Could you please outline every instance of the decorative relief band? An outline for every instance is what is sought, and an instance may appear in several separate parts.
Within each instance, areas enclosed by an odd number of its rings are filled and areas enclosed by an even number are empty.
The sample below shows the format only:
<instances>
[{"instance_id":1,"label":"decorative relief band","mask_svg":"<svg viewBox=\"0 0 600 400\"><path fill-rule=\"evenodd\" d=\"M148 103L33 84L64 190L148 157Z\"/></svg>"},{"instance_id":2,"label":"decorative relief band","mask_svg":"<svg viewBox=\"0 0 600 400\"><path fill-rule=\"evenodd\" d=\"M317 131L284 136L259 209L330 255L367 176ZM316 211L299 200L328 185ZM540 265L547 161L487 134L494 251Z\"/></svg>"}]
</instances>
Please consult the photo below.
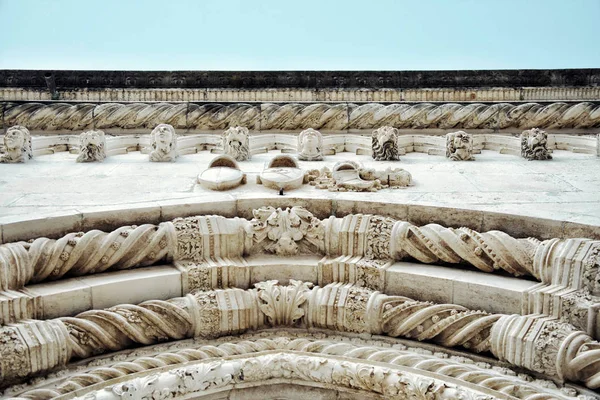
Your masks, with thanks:
<instances>
[{"instance_id":1,"label":"decorative relief band","mask_svg":"<svg viewBox=\"0 0 600 400\"><path fill-rule=\"evenodd\" d=\"M536 127L544 129L576 128L585 129L600 127L600 106L592 103L583 102L574 104L554 103L547 105L528 103L517 105L502 103L487 105L479 103L464 105L450 103L442 104L421 103L412 105L399 103L387 105L372 103L360 105L348 103L332 104L321 103L309 104L278 104L264 103L257 105L244 104L152 103L106 103L97 105L88 103L69 104L65 103L42 103L6 104L4 111L4 126L23 125L34 131L50 131L98 129L150 129L162 123L170 124L176 129L201 130L223 130L233 126L244 126L253 131L318 129L323 130L365 130L388 126L407 129L509 129L528 129Z\"/></svg>"},{"instance_id":2,"label":"decorative relief band","mask_svg":"<svg viewBox=\"0 0 600 400\"><path fill-rule=\"evenodd\" d=\"M8 362L1 363L2 379L9 382L58 365L65 365L71 354L82 359L105 352L122 350L134 344L146 345L168 340L196 337L213 338L257 329L267 326L295 326L323 328L346 332L382 334L421 341L427 340L449 347L461 346L475 352L490 351L496 356L518 366L562 380L580 381L593 390L600 387L600 344L584 333L569 325L547 316L513 316L493 315L480 311L470 310L457 305L422 302L399 296L391 296L352 285L338 283L312 289L302 282L293 281L290 286L277 288L277 281L267 281L250 290L230 289L199 292L166 301L150 301L137 305L123 305L104 310L87 311L77 316L47 321L34 322L61 332L68 331L68 341L63 335L61 340L46 343L49 352L56 346L60 346L62 356L41 367L34 359L38 354L31 351L31 342L24 336L18 336L19 330L31 326L31 322L8 327L0 346L0 352Z\"/></svg>"},{"instance_id":3,"label":"decorative relief band","mask_svg":"<svg viewBox=\"0 0 600 400\"><path fill-rule=\"evenodd\" d=\"M29 283L61 278L67 275L83 275L101 272L111 269L125 269L154 264L160 260L191 261L201 263L207 260L222 258L238 260L245 255L269 253L285 256L300 254L318 254L330 257L357 256L385 261L415 259L423 263L468 264L484 272L503 270L516 276L529 275L545 283L561 283L567 275L575 290L586 287L593 295L600 295L600 278L596 241L585 239L554 239L542 241L533 238L516 239L501 231L480 233L468 228L447 228L433 223L418 228L410 223L380 216L358 214L320 220L302 206L283 209L262 207L253 211L255 217L251 220L218 216L202 216L179 218L159 225L125 226L108 233L95 230L84 233L71 233L57 240L41 238L32 241L0 245L0 290L18 289ZM568 253L579 246L578 259L572 258L567 264L557 256ZM587 259L583 270L577 263ZM555 263L559 269L557 273L553 273Z\"/></svg>"},{"instance_id":4,"label":"decorative relief band","mask_svg":"<svg viewBox=\"0 0 600 400\"><path fill-rule=\"evenodd\" d=\"M28 261L28 267L33 269L32 283L39 282L49 279L58 279L67 274L72 275L83 275L103 272L110 268L115 269L128 269L134 267L151 265L162 259L169 259L173 257L176 239L172 223L166 223L158 226L147 224L139 226L124 226L109 233L93 230L86 233L71 233L57 240L43 238L35 239L32 243L20 242L11 245L18 246L27 251Z\"/></svg>"},{"instance_id":5,"label":"decorative relief band","mask_svg":"<svg viewBox=\"0 0 600 400\"><path fill-rule=\"evenodd\" d=\"M97 366L103 360L95 360L87 366L92 369L69 377L51 387L29 390L18 397L37 400L45 400L79 390L89 386L134 373L153 373L154 369L213 358L224 358L233 356L248 355L269 351L289 351L326 356L342 356L355 360L362 360L389 364L391 368L395 366L413 368L419 371L426 371L474 384L503 393L509 392L518 399L529 400L539 399L540 394L561 400L574 399L577 393L573 388L559 387L553 382L542 380L536 380L528 375L485 363L475 361L466 357L452 357L447 354L437 352L433 354L420 348L408 348L397 343L392 347L382 346L353 337L350 343L345 336L329 335L327 339L321 339L305 334L286 332L277 332L276 338L271 331L264 331L241 340L237 338L225 338L206 344L188 344L187 348L181 349L178 342L157 355L150 347L145 350L146 355L142 356L138 350L127 359L109 362L104 360L105 365ZM576 397L581 400L585 397Z\"/></svg>"}]
</instances>

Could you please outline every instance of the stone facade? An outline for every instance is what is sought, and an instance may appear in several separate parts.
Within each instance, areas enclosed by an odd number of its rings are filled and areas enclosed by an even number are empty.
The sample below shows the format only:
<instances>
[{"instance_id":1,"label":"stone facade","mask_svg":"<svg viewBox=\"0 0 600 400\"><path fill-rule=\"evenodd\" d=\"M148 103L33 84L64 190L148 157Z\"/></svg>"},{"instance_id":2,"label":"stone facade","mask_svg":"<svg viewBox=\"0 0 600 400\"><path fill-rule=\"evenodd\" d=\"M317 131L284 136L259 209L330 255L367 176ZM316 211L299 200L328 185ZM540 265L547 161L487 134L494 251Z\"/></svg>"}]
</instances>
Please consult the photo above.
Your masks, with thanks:
<instances>
[{"instance_id":1,"label":"stone facade","mask_svg":"<svg viewBox=\"0 0 600 400\"><path fill-rule=\"evenodd\" d=\"M206 398L425 399L597 399L600 388L600 232L593 222L600 119L597 69L552 71L352 72L54 72L39 80L40 71L0 71L1 125L6 130L0 152L6 164L30 161L27 165L0 165L0 212L17 207L74 207L73 213L0 216L0 396L32 399L69 398L124 399ZM53 176L77 185L71 192L62 193ZM554 219L536 218L538 208L558 214ZM54 168L67 160L70 170L56 174ZM108 156L104 163L75 165L74 161L100 161ZM134 202L130 208L115 209L121 201ZM12 193L28 185L34 192ZM550 163L527 162L555 157Z\"/></svg>"}]
</instances>

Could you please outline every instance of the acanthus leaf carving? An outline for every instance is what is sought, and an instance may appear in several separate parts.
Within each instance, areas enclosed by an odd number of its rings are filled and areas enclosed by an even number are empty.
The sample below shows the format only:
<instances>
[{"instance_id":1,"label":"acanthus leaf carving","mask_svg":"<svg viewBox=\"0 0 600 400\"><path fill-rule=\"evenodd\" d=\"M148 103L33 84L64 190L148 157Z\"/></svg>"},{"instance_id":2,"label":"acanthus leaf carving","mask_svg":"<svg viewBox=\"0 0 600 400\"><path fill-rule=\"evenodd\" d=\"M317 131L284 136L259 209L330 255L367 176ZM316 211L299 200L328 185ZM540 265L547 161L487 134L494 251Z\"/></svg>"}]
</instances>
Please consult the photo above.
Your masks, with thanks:
<instances>
[{"instance_id":1,"label":"acanthus leaf carving","mask_svg":"<svg viewBox=\"0 0 600 400\"><path fill-rule=\"evenodd\" d=\"M290 285L286 286L278 285L278 281L274 280L254 284L258 291L259 297L263 303L260 304L260 310L268 317L269 323L273 326L284 325L293 325L306 313L302 307L307 300L306 295L313 283L294 280L290 280Z\"/></svg>"},{"instance_id":2,"label":"acanthus leaf carving","mask_svg":"<svg viewBox=\"0 0 600 400\"><path fill-rule=\"evenodd\" d=\"M262 207L253 211L254 218L250 222L250 230L249 234L255 243L259 244L267 239L271 242L263 246L266 251L280 255L294 255L299 253L300 249L298 242L304 239L318 250L323 247L324 229L322 222L308 211L302 207L295 207L283 209L270 207Z\"/></svg>"}]
</instances>

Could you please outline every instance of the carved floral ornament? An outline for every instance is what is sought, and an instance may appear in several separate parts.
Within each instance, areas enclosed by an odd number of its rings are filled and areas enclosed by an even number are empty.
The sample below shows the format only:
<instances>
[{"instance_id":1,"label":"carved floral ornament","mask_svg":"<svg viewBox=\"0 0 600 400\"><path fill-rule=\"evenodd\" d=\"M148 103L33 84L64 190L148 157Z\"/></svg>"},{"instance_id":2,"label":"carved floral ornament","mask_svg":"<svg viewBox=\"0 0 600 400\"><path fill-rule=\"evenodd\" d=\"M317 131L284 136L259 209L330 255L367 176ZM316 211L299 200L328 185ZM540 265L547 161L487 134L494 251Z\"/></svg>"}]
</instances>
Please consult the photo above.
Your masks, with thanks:
<instances>
[{"instance_id":1,"label":"carved floral ornament","mask_svg":"<svg viewBox=\"0 0 600 400\"><path fill-rule=\"evenodd\" d=\"M371 289L378 278L359 274L355 285L347 285L343 274L338 277L341 282L313 288L310 282L291 281L286 286L273 281L259 282L250 290L230 288L222 282L206 291L191 291L187 296L168 300L155 300L136 305L119 305L106 310L90 310L76 316L36 322L35 315L0 314L4 319L0 344L0 379L6 383L18 381L31 374L43 374L76 358L87 358L96 354L121 350L135 345L197 337L212 338L272 327L299 327L391 336L436 343L446 347L460 347L468 351L489 353L512 364L559 380L581 382L592 389L600 386L600 347L592 338L592 311L598 304L600 242L584 239L517 239L499 231L480 233L467 228L447 228L434 224L419 227L383 216L357 214L321 220L302 207L282 208L262 207L254 211L253 220L207 216L181 218L158 225L127 226L108 233L97 231L69 234L56 240L41 238L32 241L0 245L0 290L12 294L29 284L70 275L82 275L116 269L125 269L154 264L162 260L188 261L194 266L205 261L266 253L284 257L299 254L319 254L332 260L339 256L354 258L357 270L373 271L396 260L415 259L424 263L468 264L486 273L501 269L515 275L529 275L540 281L540 305L547 287L569 294L556 300L557 311L532 310L525 316L492 314L452 304L434 304L398 296L389 296ZM508 351L526 343L528 337L536 337L535 345L518 354ZM39 348L34 352L25 351L30 345Z\"/></svg>"},{"instance_id":2,"label":"carved floral ornament","mask_svg":"<svg viewBox=\"0 0 600 400\"><path fill-rule=\"evenodd\" d=\"M42 378L26 386L9 388L4 395L23 394L19 397L42 400L68 394L79 388L81 394L105 390L109 392L115 387L111 379L120 378L116 392L127 393L130 387L138 394L142 393L137 390L148 386L137 384L145 381L145 377L154 382L157 365L167 366L171 374L185 365L199 366L202 362L215 367L215 358L222 358L216 366L230 358L242 356L249 360L265 352L275 352L293 357L294 354L313 355L339 362L341 356L352 364L361 364L368 367L385 364L391 373L397 373L398 367L409 372L420 379L423 373L428 374L426 381L431 383L431 373L437 381L445 382L448 377L454 380L446 386L461 388L466 385L467 391L478 385L475 390L484 391L487 395L503 397L507 392L516 399L536 399L541 395L554 399L593 399L592 395L571 387L560 386L551 381L538 379L489 362L473 359L466 355L459 356L447 353L442 349L426 349L413 342L405 344L380 337L366 340L340 333L326 335L322 332L308 333L298 330L276 331L271 330L237 337L226 337L209 341L189 340L161 344L124 352L111 357L98 358L79 364L78 368L67 369L48 376L48 384ZM129 373L133 367L138 372L123 383L122 377ZM176 383L172 388L180 386ZM229 387L225 383L224 390ZM136 382L130 381L143 378Z\"/></svg>"},{"instance_id":3,"label":"carved floral ornament","mask_svg":"<svg viewBox=\"0 0 600 400\"><path fill-rule=\"evenodd\" d=\"M3 384L19 381L24 377L66 365L70 359L85 358L106 352L125 349L133 344L149 344L192 337L213 338L269 327L287 326L399 337L420 341L432 341L446 347L461 346L475 352L490 352L497 358L559 380L578 381L593 389L600 387L600 345L584 333L554 319L542 316L493 315L455 305L421 302L400 296L391 296L351 285L331 284L321 288L294 281L290 285L277 287L277 282L258 283L256 290L233 289L199 292L166 301L153 300L137 305L121 305L105 310L93 310L75 316L46 321L27 321L4 328L2 338L9 338L0 342L0 354L8 355L0 360L0 380ZM255 372L265 379L280 377L283 366L279 365L273 377L265 370ZM539 337L537 346L526 347L528 337ZM128 363L129 373L141 370ZM522 352L515 354L512 349L524 345ZM36 352L22 351L32 345L36 348ZM192 353L191 357L205 358L201 353ZM316 364L330 365L331 361L326 359ZM132 388L122 387L118 396ZM52 339L48 340L48 332L56 332ZM313 378L319 379L323 374L316 372ZM399 391L389 393L395 396L402 392L394 385ZM289 365L293 372L299 365ZM289 378L298 377L291 371ZM97 383L97 379L90 379L89 383ZM110 373L102 379L111 379Z\"/></svg>"}]
</instances>

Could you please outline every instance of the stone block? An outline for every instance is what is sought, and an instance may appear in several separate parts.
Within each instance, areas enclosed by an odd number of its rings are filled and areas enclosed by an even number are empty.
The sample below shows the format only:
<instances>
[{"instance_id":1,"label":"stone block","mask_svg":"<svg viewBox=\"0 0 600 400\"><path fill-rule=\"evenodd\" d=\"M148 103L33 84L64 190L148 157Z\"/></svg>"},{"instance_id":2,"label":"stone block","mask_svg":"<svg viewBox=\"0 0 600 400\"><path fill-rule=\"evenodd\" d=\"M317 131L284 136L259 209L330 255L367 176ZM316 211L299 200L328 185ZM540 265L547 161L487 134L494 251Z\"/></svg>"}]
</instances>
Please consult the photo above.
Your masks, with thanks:
<instances>
[{"instance_id":1,"label":"stone block","mask_svg":"<svg viewBox=\"0 0 600 400\"><path fill-rule=\"evenodd\" d=\"M82 214L76 210L64 211L66 212L48 214L37 216L33 216L28 219L24 220L22 216L18 216L7 217L2 219L2 228L3 242L6 243L41 237L57 238L71 232L82 231Z\"/></svg>"},{"instance_id":2,"label":"stone block","mask_svg":"<svg viewBox=\"0 0 600 400\"><path fill-rule=\"evenodd\" d=\"M555 220L525 216L486 212L483 217L483 223L480 231L485 232L493 230L501 230L512 236L517 238L534 237L542 240L562 237L563 231L563 222Z\"/></svg>"},{"instance_id":3,"label":"stone block","mask_svg":"<svg viewBox=\"0 0 600 400\"><path fill-rule=\"evenodd\" d=\"M389 267L386 271L385 286L385 293L389 295L394 295L405 296L416 300L425 301L432 301L438 303L452 303L453 298L452 293L455 271L443 267L406 262L398 262Z\"/></svg>"},{"instance_id":4,"label":"stone block","mask_svg":"<svg viewBox=\"0 0 600 400\"><path fill-rule=\"evenodd\" d=\"M467 227L479 231L481 231L485 214L481 211L446 207L439 207L409 204L408 211L407 220L417 226L421 226L432 223L438 224L447 227Z\"/></svg>"},{"instance_id":5,"label":"stone block","mask_svg":"<svg viewBox=\"0 0 600 400\"><path fill-rule=\"evenodd\" d=\"M174 266L156 266L132 270L111 272L79 278L82 283L90 286L92 298L92 308L97 309L107 308L120 304L137 304L147 300L157 299L162 300L182 296L182 290L181 273Z\"/></svg>"},{"instance_id":6,"label":"stone block","mask_svg":"<svg viewBox=\"0 0 600 400\"><path fill-rule=\"evenodd\" d=\"M169 221L178 217L182 217L200 215L219 215L227 217L235 217L237 213L235 197L228 195L219 195L220 201L209 200L208 198L189 199L158 201L161 211L161 221Z\"/></svg>"},{"instance_id":7,"label":"stone block","mask_svg":"<svg viewBox=\"0 0 600 400\"><path fill-rule=\"evenodd\" d=\"M125 225L157 224L161 222L161 206L156 202L149 202L147 203L137 203L124 207L113 206L101 207L94 207L83 209L82 212L83 217L82 228L85 231L96 229L105 231L109 231Z\"/></svg>"},{"instance_id":8,"label":"stone block","mask_svg":"<svg viewBox=\"0 0 600 400\"><path fill-rule=\"evenodd\" d=\"M33 294L40 296L44 319L58 318L64 316L72 316L84 311L92 309L92 291L90 286L78 278L72 278L53 282L49 282L28 286L27 290Z\"/></svg>"}]
</instances>

